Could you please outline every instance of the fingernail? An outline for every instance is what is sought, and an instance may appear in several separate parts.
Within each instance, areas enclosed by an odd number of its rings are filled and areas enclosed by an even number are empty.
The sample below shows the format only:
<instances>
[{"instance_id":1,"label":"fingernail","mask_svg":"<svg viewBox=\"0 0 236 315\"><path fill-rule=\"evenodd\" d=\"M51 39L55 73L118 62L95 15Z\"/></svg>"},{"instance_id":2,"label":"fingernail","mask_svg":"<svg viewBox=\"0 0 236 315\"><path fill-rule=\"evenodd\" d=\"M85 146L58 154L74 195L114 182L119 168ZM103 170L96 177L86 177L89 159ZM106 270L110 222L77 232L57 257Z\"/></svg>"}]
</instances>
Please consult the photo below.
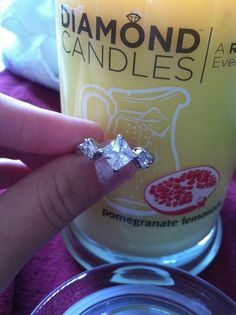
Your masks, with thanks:
<instances>
[{"instance_id":1,"label":"fingernail","mask_svg":"<svg viewBox=\"0 0 236 315\"><path fill-rule=\"evenodd\" d=\"M100 160L96 162L96 169L97 177L99 181L99 183L105 187L109 192L113 190L119 186L120 185L124 183L135 175L138 169L136 167L133 163L130 163L122 168L117 172L114 172L108 162L103 160Z\"/></svg>"}]
</instances>

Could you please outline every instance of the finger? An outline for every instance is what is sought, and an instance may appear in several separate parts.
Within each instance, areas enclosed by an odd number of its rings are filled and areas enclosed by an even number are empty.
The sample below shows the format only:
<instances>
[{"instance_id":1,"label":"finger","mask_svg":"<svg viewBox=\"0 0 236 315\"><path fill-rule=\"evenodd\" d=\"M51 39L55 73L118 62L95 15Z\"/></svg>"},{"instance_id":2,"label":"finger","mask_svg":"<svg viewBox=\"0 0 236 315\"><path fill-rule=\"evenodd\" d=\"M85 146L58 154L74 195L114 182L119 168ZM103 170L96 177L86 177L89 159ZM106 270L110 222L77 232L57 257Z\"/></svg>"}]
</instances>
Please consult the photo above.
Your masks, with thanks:
<instances>
[{"instance_id":1,"label":"finger","mask_svg":"<svg viewBox=\"0 0 236 315\"><path fill-rule=\"evenodd\" d=\"M7 159L0 159L0 189L5 189L9 187L27 175L31 172L31 169L21 162L19 161L15 161Z\"/></svg>"},{"instance_id":2,"label":"finger","mask_svg":"<svg viewBox=\"0 0 236 315\"><path fill-rule=\"evenodd\" d=\"M2 287L10 280L11 276L15 274L32 254L44 243L82 212L102 197L107 194L134 174L136 168L130 165L115 175L106 161L100 160L96 162L71 154L56 159L50 162L23 179L13 186L1 196L0 201L1 216L0 225L0 270L4 270L4 273L0 273L0 283Z\"/></svg>"},{"instance_id":3,"label":"finger","mask_svg":"<svg viewBox=\"0 0 236 315\"><path fill-rule=\"evenodd\" d=\"M56 157L53 155L48 155L29 153L24 153L13 150L0 148L0 157L9 159L20 160L30 168L33 169L35 169L52 160L52 159Z\"/></svg>"},{"instance_id":4,"label":"finger","mask_svg":"<svg viewBox=\"0 0 236 315\"><path fill-rule=\"evenodd\" d=\"M82 142L84 138L91 137L100 142L103 138L103 131L93 122L67 116L54 112L43 109L41 109L29 104L12 98L2 94L0 94L0 115L1 119L0 124L0 132L1 136L0 141L0 147L2 147L17 151L40 154L53 155L57 155L71 152L76 144Z\"/></svg>"}]
</instances>

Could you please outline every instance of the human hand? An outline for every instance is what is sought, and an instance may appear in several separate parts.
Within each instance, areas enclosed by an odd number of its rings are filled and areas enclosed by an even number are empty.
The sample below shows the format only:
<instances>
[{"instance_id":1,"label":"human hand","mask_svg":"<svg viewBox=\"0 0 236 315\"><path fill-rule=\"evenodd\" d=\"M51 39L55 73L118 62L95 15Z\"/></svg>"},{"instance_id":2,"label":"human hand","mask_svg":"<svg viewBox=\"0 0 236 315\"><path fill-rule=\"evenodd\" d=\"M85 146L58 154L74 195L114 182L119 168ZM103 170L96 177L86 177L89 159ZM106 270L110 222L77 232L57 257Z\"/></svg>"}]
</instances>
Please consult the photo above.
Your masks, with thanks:
<instances>
[{"instance_id":1,"label":"human hand","mask_svg":"<svg viewBox=\"0 0 236 315\"><path fill-rule=\"evenodd\" d=\"M102 131L95 123L66 116L53 112L37 108L31 105L0 94L0 157L13 159L10 163L3 160L0 164L0 189L6 189L0 196L0 288L4 288L31 256L38 249L56 233L99 199L113 190L135 173L135 167L130 165L122 169L115 175L108 165L101 160L95 162L87 160L84 156L78 156L73 153L75 146L87 137L91 137L100 142L104 139ZM24 164L20 163L14 160L21 160Z\"/></svg>"}]
</instances>

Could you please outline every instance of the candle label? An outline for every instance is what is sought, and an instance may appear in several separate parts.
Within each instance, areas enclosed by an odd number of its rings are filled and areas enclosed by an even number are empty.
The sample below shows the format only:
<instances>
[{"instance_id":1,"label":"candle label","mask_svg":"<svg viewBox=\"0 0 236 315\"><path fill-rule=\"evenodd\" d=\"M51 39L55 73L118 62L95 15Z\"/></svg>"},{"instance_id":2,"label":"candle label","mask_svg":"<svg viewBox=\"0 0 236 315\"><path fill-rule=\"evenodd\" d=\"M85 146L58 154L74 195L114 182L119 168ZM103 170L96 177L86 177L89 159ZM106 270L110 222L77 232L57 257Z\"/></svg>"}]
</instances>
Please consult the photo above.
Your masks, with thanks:
<instances>
[{"instance_id":1,"label":"candle label","mask_svg":"<svg viewBox=\"0 0 236 315\"><path fill-rule=\"evenodd\" d=\"M231 100L236 93L232 83L235 79L236 51L236 37L232 34L233 20L229 19L229 23L222 29L224 14L208 19L212 14L212 8L205 9L203 18L195 18L189 4L181 0L182 11L187 10L186 17L180 11L179 16L174 8L166 2L144 5L145 1L134 9L130 1L116 3L117 11L111 3L107 4L86 0L76 1L58 1L57 14L57 32L59 44L59 61L61 77L61 96L63 112L67 114L82 117L96 122L103 128L106 138L110 139L121 133L129 143L146 148L156 156L155 164L149 169L138 173L131 180L101 200L75 221L75 226L91 239L98 243L118 251L136 255L151 255L157 250L157 255L168 254L193 245L208 233L216 221L234 165L235 157L234 135L236 131L235 117L236 113ZM160 242L157 248L156 238Z\"/></svg>"},{"instance_id":2,"label":"candle label","mask_svg":"<svg viewBox=\"0 0 236 315\"><path fill-rule=\"evenodd\" d=\"M173 80L184 82L194 79L202 83L204 78L207 63L209 55L209 48L212 42L213 27L203 30L183 27L179 28L174 27L160 28L156 25L142 26L142 18L139 14L133 13L127 14L127 23L120 25L119 21L115 19L106 20L101 16L90 16L79 7L76 9L72 9L65 5L61 5L61 22L62 30L61 39L64 52L76 58L81 58L82 62L97 66L105 70L118 73L125 72L130 76L161 80ZM220 43L215 47L215 55L210 61L212 69L216 69L236 66L236 59L234 55L236 52L236 43L232 42L228 44ZM145 56L149 58L149 62L146 71L140 71L140 64ZM201 55L196 58L195 51L202 51ZM132 49L129 53L124 49ZM198 63L198 69L195 68Z\"/></svg>"},{"instance_id":3,"label":"candle label","mask_svg":"<svg viewBox=\"0 0 236 315\"><path fill-rule=\"evenodd\" d=\"M218 172L209 166L203 167L196 167L175 172L154 181L148 184L145 189L145 198L148 204L155 210L163 214L176 215L188 213L198 209L199 210L205 206L206 202L210 196L215 190L219 182L219 176Z\"/></svg>"},{"instance_id":4,"label":"candle label","mask_svg":"<svg viewBox=\"0 0 236 315\"><path fill-rule=\"evenodd\" d=\"M64 51L76 58L81 58L84 63L95 64L106 70L116 72L122 72L130 70L130 75L145 78L151 78L159 80L169 80L174 78L179 81L187 81L193 79L193 73L192 66L196 59L189 55L193 54L201 45L201 34L196 30L188 28L179 28L169 27L165 30L161 30L155 25L151 25L147 31L139 23L142 18L138 14L132 13L127 14L128 22L123 25L119 25L119 21L113 19L105 22L102 16L90 17L85 12L77 13L80 11L71 9L62 4L61 9L62 42ZM142 60L142 56L145 51L149 51L151 59L149 66L149 73L140 71L139 65ZM125 48L132 49L132 54L115 46L120 43ZM107 43L112 45L108 47L103 44L98 46L97 42L104 42L104 38L107 38ZM142 53L140 54L134 49L142 49ZM171 53L181 56L175 59ZM176 73L171 75L175 66L176 68ZM76 38L71 36L71 32L76 34ZM96 41L96 47L92 44ZM87 36L87 41L84 40Z\"/></svg>"}]
</instances>

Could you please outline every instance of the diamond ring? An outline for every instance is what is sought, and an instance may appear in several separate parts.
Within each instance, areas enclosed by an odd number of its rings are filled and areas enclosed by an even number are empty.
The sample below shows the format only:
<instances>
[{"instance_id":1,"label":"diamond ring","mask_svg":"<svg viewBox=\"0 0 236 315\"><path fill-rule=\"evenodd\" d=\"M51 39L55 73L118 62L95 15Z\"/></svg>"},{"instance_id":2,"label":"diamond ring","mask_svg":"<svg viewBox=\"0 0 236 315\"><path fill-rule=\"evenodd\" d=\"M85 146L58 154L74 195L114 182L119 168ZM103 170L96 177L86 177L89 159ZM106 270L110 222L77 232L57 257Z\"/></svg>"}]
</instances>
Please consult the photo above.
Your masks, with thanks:
<instances>
[{"instance_id":1,"label":"diamond ring","mask_svg":"<svg viewBox=\"0 0 236 315\"><path fill-rule=\"evenodd\" d=\"M122 136L118 134L117 138L112 141L102 149L99 144L92 138L85 139L83 143L77 145L76 149L76 153L82 152L86 156L90 159L96 160L101 158L105 158L110 165L113 171L117 172L123 167L127 164L132 161L138 168L146 169L150 167L154 162L154 158L153 154L149 152L145 149L141 147L136 147L131 149L128 144Z\"/></svg>"}]
</instances>

